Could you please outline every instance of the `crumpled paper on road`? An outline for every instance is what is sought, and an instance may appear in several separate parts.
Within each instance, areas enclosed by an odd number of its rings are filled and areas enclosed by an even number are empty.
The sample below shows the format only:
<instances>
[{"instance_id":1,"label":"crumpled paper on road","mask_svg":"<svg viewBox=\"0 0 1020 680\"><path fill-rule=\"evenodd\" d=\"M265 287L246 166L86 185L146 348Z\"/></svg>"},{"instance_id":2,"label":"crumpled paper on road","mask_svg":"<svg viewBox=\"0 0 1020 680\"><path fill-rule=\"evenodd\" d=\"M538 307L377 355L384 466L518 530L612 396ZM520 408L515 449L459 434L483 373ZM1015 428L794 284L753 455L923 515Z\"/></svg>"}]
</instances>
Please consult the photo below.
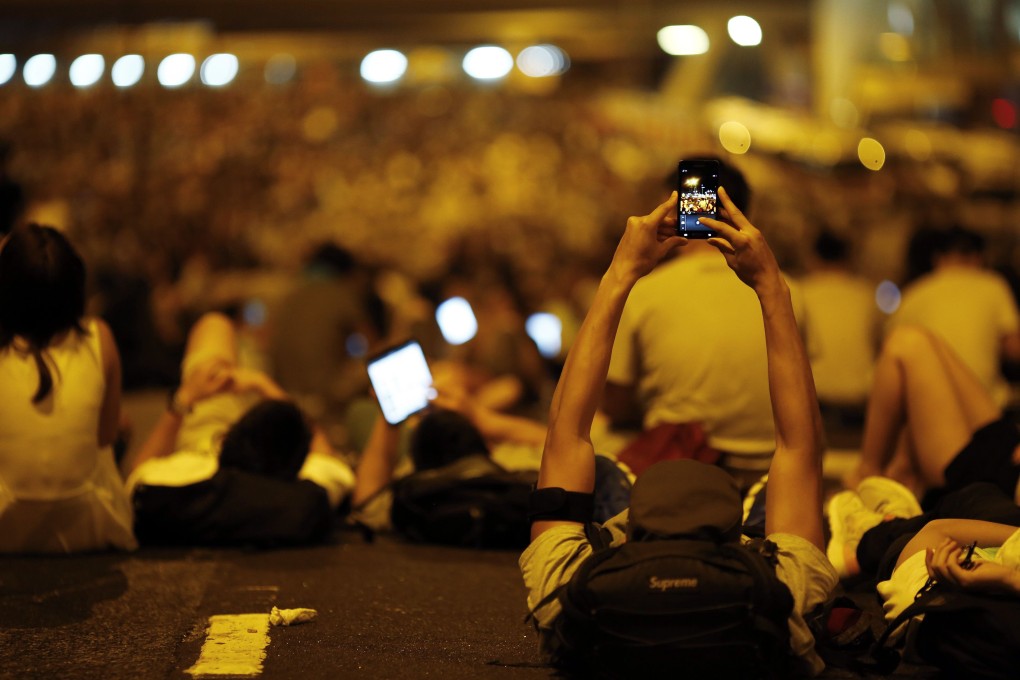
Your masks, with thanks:
<instances>
[{"instance_id":1,"label":"crumpled paper on road","mask_svg":"<svg viewBox=\"0 0 1020 680\"><path fill-rule=\"evenodd\" d=\"M311 621L315 619L317 615L317 610L306 608L280 609L274 606L269 616L269 623L273 626L277 626L281 625L286 626L294 625Z\"/></svg>"}]
</instances>

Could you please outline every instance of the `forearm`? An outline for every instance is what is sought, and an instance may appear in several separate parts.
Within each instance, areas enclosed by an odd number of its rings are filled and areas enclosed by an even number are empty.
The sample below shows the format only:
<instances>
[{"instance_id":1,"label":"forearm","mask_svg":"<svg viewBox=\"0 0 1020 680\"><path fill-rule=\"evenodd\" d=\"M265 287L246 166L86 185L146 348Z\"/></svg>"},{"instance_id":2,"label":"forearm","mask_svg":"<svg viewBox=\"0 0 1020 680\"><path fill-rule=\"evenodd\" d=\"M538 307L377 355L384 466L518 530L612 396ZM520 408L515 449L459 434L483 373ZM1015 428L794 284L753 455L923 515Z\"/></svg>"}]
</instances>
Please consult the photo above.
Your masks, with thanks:
<instances>
[{"instance_id":1,"label":"forearm","mask_svg":"<svg viewBox=\"0 0 1020 680\"><path fill-rule=\"evenodd\" d=\"M961 545L967 545L976 540L978 547L994 547L1002 545L1018 528L1013 526L978 520L952 519L938 519L930 522L914 535L901 552L896 567L913 554L938 546L944 539L949 538Z\"/></svg>"},{"instance_id":2,"label":"forearm","mask_svg":"<svg viewBox=\"0 0 1020 680\"><path fill-rule=\"evenodd\" d=\"M822 445L822 426L810 364L801 334L796 322L788 286L781 276L760 288L758 294L764 320L770 394L776 432L777 448L796 450L819 464Z\"/></svg>"},{"instance_id":3,"label":"forearm","mask_svg":"<svg viewBox=\"0 0 1020 680\"><path fill-rule=\"evenodd\" d=\"M545 425L530 419L506 414L479 406L472 412L472 420L487 441L504 442L504 441L541 446L546 439L547 429Z\"/></svg>"},{"instance_id":4,"label":"forearm","mask_svg":"<svg viewBox=\"0 0 1020 680\"><path fill-rule=\"evenodd\" d=\"M766 498L766 532L771 533L791 533L802 537L824 550L824 531L822 521L822 430L810 367L802 340L796 324L788 289L784 281L780 279L771 286L758 291L764 320L770 394L776 433L776 449L770 466L769 492Z\"/></svg>"},{"instance_id":5,"label":"forearm","mask_svg":"<svg viewBox=\"0 0 1020 680\"><path fill-rule=\"evenodd\" d=\"M254 381L253 386L254 390L262 397L266 399L277 400L288 400L289 396L283 388L267 375L262 372L257 373L258 379Z\"/></svg>"},{"instance_id":6,"label":"forearm","mask_svg":"<svg viewBox=\"0 0 1020 680\"><path fill-rule=\"evenodd\" d=\"M580 329L567 358L553 397L539 483L540 486L563 486L569 490L590 491L594 481L594 463L590 440L590 430L606 379L613 344L625 302L637 278L612 265L602 279L591 308Z\"/></svg>"},{"instance_id":7,"label":"forearm","mask_svg":"<svg viewBox=\"0 0 1020 680\"><path fill-rule=\"evenodd\" d=\"M352 504L356 507L371 498L391 482L396 464L397 451L399 439L399 429L388 424L380 415L375 422L371 433L357 465L355 487L352 496Z\"/></svg>"},{"instance_id":8,"label":"forearm","mask_svg":"<svg viewBox=\"0 0 1020 680\"><path fill-rule=\"evenodd\" d=\"M610 267L602 279L591 308L576 337L569 353L553 396L550 414L550 434L584 437L590 435L590 427L604 387L615 336L625 302L636 280L625 276Z\"/></svg>"}]
</instances>

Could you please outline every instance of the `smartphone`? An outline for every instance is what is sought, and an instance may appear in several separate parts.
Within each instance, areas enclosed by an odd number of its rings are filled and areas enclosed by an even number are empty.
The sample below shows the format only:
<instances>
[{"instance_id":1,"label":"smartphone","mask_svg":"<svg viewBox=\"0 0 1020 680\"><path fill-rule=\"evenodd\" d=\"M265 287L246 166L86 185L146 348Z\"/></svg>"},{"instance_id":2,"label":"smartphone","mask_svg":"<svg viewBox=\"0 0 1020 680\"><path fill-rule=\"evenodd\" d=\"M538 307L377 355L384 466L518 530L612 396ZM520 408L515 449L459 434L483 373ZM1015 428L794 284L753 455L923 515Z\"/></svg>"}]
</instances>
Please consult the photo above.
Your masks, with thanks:
<instances>
[{"instance_id":1,"label":"smartphone","mask_svg":"<svg viewBox=\"0 0 1020 680\"><path fill-rule=\"evenodd\" d=\"M974 565L973 559L976 548L977 541L976 540L967 546L967 551L964 560L959 564L965 569L972 569Z\"/></svg>"},{"instance_id":2,"label":"smartphone","mask_svg":"<svg viewBox=\"0 0 1020 680\"><path fill-rule=\"evenodd\" d=\"M367 362L368 375L384 417L388 423L395 425L403 422L413 415L426 409L436 394L432 384L432 374L421 346L416 340L409 340L401 344L387 349L369 358Z\"/></svg>"},{"instance_id":3,"label":"smartphone","mask_svg":"<svg viewBox=\"0 0 1020 680\"><path fill-rule=\"evenodd\" d=\"M718 195L720 168L720 161L708 159L682 160L678 168L678 179L677 234L689 238L706 239L716 236L716 232L698 221L699 217L718 218Z\"/></svg>"}]
</instances>

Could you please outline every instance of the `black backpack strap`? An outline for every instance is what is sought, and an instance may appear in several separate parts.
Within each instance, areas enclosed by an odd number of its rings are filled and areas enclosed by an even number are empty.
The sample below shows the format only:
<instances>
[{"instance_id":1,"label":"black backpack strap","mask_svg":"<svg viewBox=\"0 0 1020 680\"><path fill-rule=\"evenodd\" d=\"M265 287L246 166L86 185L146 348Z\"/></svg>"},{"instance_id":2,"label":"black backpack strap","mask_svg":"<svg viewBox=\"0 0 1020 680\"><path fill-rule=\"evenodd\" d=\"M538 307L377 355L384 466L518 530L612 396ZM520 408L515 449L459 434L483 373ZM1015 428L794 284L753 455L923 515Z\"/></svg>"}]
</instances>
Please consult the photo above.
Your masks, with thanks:
<instances>
[{"instance_id":1,"label":"black backpack strap","mask_svg":"<svg viewBox=\"0 0 1020 680\"><path fill-rule=\"evenodd\" d=\"M585 534L592 547L594 553L597 554L603 552L611 547L612 539L612 534L609 529L598 523L594 522L589 522L585 524Z\"/></svg>"},{"instance_id":2,"label":"black backpack strap","mask_svg":"<svg viewBox=\"0 0 1020 680\"><path fill-rule=\"evenodd\" d=\"M755 582L756 608L760 615L756 616L754 620L755 629L775 639L789 640L788 619L793 608L793 598L788 588L778 578L775 572L775 555L776 545L770 541L752 541L749 545L719 546L742 561Z\"/></svg>"},{"instance_id":3,"label":"black backpack strap","mask_svg":"<svg viewBox=\"0 0 1020 680\"><path fill-rule=\"evenodd\" d=\"M889 623L873 646L869 654L871 660L860 660L856 663L851 664L851 669L859 673L867 673L883 675L890 675L898 666L901 660L901 654L888 645L889 638L901 626L912 618L923 614L930 609L934 601L940 599L941 594L934 589L935 583L930 577L925 585L918 591L914 601Z\"/></svg>"}]
</instances>

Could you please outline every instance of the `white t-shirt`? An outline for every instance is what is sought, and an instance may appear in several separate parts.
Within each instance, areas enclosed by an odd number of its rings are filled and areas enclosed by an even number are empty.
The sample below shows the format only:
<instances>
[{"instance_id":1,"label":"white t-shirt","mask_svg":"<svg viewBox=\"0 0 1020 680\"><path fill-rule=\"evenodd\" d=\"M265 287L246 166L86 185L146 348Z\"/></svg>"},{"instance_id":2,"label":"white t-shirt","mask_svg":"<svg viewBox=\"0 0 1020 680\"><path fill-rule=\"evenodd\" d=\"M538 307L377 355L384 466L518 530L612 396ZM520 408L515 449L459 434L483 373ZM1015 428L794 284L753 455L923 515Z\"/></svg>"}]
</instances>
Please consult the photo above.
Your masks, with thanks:
<instances>
[{"instance_id":1,"label":"white t-shirt","mask_svg":"<svg viewBox=\"0 0 1020 680\"><path fill-rule=\"evenodd\" d=\"M865 279L841 271L823 271L806 276L799 281L807 312L806 326L809 343L808 349L816 390L820 400L838 404L863 404L868 398L878 341L878 310L875 300L875 287Z\"/></svg>"},{"instance_id":2,"label":"white t-shirt","mask_svg":"<svg viewBox=\"0 0 1020 680\"><path fill-rule=\"evenodd\" d=\"M776 445L768 382L764 327L758 296L729 269L721 254L712 252L686 254L662 265L635 285L627 302L614 345L608 375L609 382L634 386L643 405L645 430L661 423L702 422L708 433L710 444L718 450L747 455L771 454ZM801 296L791 283L791 291L796 317L804 318Z\"/></svg>"},{"instance_id":3,"label":"white t-shirt","mask_svg":"<svg viewBox=\"0 0 1020 680\"><path fill-rule=\"evenodd\" d=\"M922 277L906 289L899 309L890 320L889 327L901 324L918 324L941 336L974 372L998 405L1004 405L1009 399L1009 387L1000 373L1001 343L1003 336L1016 331L1020 326L1020 317L1015 300L1005 280L996 273L975 267L959 266L947 266Z\"/></svg>"},{"instance_id":4,"label":"white t-shirt","mask_svg":"<svg viewBox=\"0 0 1020 680\"><path fill-rule=\"evenodd\" d=\"M199 452L179 451L169 456L151 459L138 466L129 477L127 483L128 492L132 493L138 484L173 487L184 486L211 479L218 469L218 459ZM310 451L297 477L310 481L323 488L327 493L331 507L336 509L353 487L355 478L350 467L335 457Z\"/></svg>"}]
</instances>

